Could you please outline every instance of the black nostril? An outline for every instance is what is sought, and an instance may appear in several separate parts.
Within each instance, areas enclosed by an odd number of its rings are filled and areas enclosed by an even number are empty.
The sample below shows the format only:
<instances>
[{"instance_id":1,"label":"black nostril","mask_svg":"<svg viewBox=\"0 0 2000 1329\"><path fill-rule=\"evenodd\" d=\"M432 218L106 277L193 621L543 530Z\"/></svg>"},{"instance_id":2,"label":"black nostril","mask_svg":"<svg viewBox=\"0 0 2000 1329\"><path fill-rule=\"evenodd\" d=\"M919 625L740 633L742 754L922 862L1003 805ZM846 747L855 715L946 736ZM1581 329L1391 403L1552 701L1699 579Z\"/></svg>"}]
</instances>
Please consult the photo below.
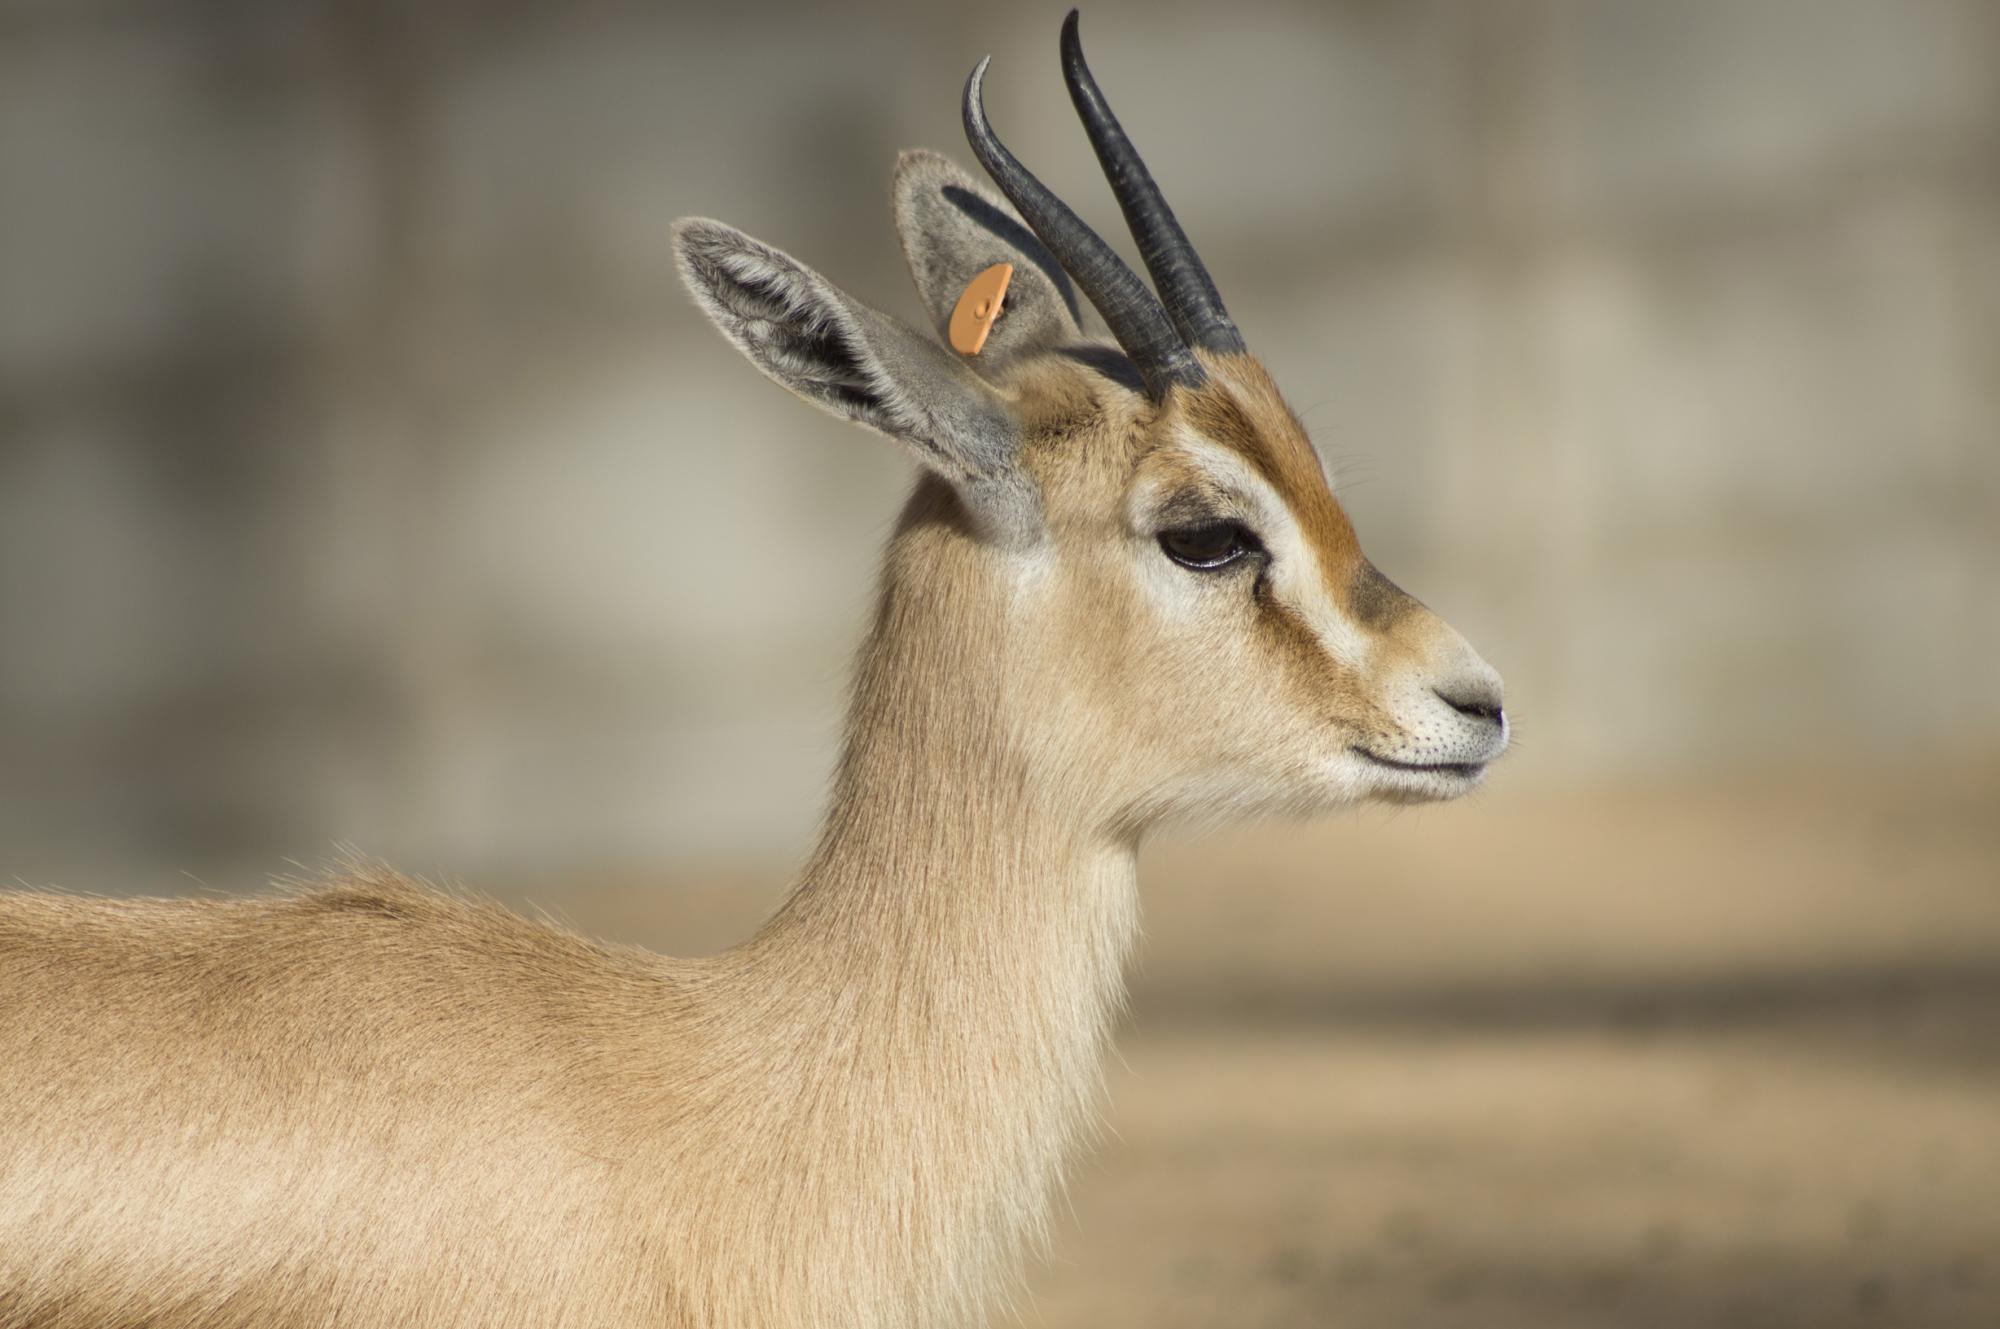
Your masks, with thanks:
<instances>
[{"instance_id":1,"label":"black nostril","mask_svg":"<svg viewBox=\"0 0 2000 1329\"><path fill-rule=\"evenodd\" d=\"M1500 698L1497 694L1483 688L1473 687L1455 695L1434 687L1433 693L1456 711L1462 714L1500 724L1504 715Z\"/></svg>"}]
</instances>

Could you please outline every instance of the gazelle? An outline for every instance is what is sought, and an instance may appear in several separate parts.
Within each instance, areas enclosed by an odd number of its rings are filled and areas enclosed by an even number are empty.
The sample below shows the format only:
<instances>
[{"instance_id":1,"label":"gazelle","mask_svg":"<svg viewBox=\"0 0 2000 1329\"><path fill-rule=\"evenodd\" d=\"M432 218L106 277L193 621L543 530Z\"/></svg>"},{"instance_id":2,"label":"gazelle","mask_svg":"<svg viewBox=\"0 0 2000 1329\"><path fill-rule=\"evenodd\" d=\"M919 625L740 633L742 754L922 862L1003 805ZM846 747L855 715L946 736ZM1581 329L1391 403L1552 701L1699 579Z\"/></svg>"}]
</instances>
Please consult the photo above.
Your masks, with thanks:
<instances>
[{"instance_id":1,"label":"gazelle","mask_svg":"<svg viewBox=\"0 0 2000 1329\"><path fill-rule=\"evenodd\" d=\"M1211 281L1084 65L1073 12L1062 33L1064 75L1159 295L999 143L982 112L983 60L965 88L965 130L1005 202L937 154L906 153L894 179L896 225L924 304L942 329L973 275L1006 261L1016 272L983 348L964 355L856 301L786 254L711 220L682 221L674 238L683 273L708 317L764 372L797 394L907 444L923 470L889 546L824 828L786 903L752 940L712 959L672 960L596 942L358 864L319 886L251 900L111 901L22 892L0 904L0 1326L576 1326L928 1326L976 1321L1008 1287L1069 1153L1086 1132L1135 924L1135 846L1164 819L1451 797L1472 788L1508 742L1499 680L1462 639L1368 564L1303 431L1242 341ZM1116 346L1085 337L1076 290L1104 317Z\"/></svg>"}]
</instances>

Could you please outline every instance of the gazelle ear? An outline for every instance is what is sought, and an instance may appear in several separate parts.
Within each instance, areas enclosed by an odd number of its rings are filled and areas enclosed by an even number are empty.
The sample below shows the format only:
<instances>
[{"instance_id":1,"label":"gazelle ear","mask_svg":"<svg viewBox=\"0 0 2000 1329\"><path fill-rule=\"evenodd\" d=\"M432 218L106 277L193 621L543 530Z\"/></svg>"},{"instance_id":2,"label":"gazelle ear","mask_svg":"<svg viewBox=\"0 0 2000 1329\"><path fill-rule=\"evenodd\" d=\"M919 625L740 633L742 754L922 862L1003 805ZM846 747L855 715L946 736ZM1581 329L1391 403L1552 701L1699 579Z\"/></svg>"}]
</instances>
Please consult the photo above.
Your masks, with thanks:
<instances>
[{"instance_id":1,"label":"gazelle ear","mask_svg":"<svg viewBox=\"0 0 2000 1329\"><path fill-rule=\"evenodd\" d=\"M996 263L1011 263L1014 269L999 318L977 356L962 357L986 374L1020 353L1074 342L1079 334L1079 306L1069 277L1010 205L940 153L910 150L899 157L893 187L895 220L904 254L921 298L941 338L948 340L948 327L959 297L975 276Z\"/></svg>"},{"instance_id":2,"label":"gazelle ear","mask_svg":"<svg viewBox=\"0 0 2000 1329\"><path fill-rule=\"evenodd\" d=\"M1019 428L998 395L957 357L899 320L863 305L793 258L723 223L693 217L674 223L674 249L685 282L713 323L765 374L804 399L908 445L922 461L955 485L979 519L1018 535L1039 521L1033 490L1015 465Z\"/></svg>"}]
</instances>

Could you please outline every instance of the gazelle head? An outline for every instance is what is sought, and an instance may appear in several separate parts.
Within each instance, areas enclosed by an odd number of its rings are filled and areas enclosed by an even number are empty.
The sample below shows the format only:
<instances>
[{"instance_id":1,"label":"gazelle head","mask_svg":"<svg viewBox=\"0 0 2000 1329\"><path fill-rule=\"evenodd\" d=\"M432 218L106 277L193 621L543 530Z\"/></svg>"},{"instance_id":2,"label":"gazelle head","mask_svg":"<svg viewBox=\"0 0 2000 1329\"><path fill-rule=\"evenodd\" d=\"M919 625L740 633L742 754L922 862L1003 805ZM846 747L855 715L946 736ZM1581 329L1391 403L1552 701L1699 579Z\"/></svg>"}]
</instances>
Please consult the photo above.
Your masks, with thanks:
<instances>
[{"instance_id":1,"label":"gazelle head","mask_svg":"<svg viewBox=\"0 0 2000 1329\"><path fill-rule=\"evenodd\" d=\"M1061 34L1064 78L1159 294L999 142L984 117L982 60L966 84L963 113L971 148L1007 202L935 153L904 154L893 195L901 243L923 302L942 334L967 283L996 262L1014 266L1001 316L980 351L968 356L855 300L789 256L720 223L693 218L676 224L677 255L687 282L712 320L763 372L806 399L907 444L927 469L888 557L885 606L927 606L897 621L954 643L939 657L982 677L930 679L926 686L991 695L1025 760L1057 770L1087 759L1116 817L1140 824L1165 815L1328 807L1368 798L1407 802L1453 797L1474 787L1509 742L1499 676L1453 630L1369 563L1302 427L1245 344L1202 264L1085 66L1073 10ZM1116 347L1083 335L1077 290L1108 325Z\"/></svg>"}]
</instances>

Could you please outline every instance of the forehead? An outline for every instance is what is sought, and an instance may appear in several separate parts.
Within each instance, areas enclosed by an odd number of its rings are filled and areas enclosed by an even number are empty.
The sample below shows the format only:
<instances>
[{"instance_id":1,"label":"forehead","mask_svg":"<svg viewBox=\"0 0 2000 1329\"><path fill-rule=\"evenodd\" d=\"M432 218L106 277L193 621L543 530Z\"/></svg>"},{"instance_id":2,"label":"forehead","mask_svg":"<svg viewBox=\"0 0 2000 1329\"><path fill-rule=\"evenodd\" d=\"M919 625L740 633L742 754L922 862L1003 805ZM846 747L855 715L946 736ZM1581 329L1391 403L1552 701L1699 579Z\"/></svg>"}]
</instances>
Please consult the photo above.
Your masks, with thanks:
<instances>
[{"instance_id":1,"label":"forehead","mask_svg":"<svg viewBox=\"0 0 2000 1329\"><path fill-rule=\"evenodd\" d=\"M1188 428L1197 436L1238 458L1283 501L1306 537L1329 562L1329 569L1346 566L1359 556L1352 525L1332 493L1319 458L1302 425L1291 412L1264 368L1247 356L1207 357L1211 372L1208 384L1190 393L1178 394L1176 404Z\"/></svg>"},{"instance_id":2,"label":"forehead","mask_svg":"<svg viewBox=\"0 0 2000 1329\"><path fill-rule=\"evenodd\" d=\"M1017 401L1025 436L1022 458L1039 485L1053 515L1079 500L1100 510L1125 490L1142 464L1181 471L1193 485L1203 477L1200 458L1173 442L1191 435L1225 453L1265 484L1288 510L1329 571L1349 567L1360 557L1352 526L1331 491L1318 456L1304 430L1261 365L1246 356L1204 356L1210 379L1200 390L1176 390L1164 404L1156 404L1116 382L1073 364L1064 372L1038 374L1020 386Z\"/></svg>"}]
</instances>

